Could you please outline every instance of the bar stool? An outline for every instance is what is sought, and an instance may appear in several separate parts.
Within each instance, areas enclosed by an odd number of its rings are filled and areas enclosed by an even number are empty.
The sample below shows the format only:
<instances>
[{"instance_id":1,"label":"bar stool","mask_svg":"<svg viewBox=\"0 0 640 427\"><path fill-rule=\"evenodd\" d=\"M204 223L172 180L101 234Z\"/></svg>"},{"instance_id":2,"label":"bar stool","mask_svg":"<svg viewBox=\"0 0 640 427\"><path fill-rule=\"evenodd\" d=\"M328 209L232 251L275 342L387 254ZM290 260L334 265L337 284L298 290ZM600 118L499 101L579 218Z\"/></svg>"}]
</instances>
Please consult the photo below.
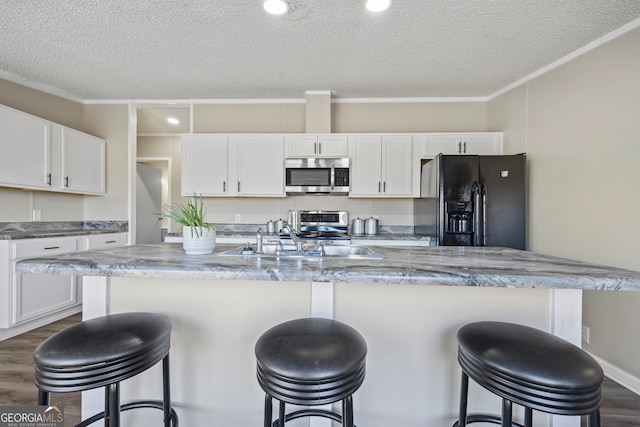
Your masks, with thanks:
<instances>
[{"instance_id":1,"label":"bar stool","mask_svg":"<svg viewBox=\"0 0 640 427\"><path fill-rule=\"evenodd\" d=\"M138 408L155 408L163 410L165 427L178 427L177 413L171 408L170 397L169 362L170 337L172 325L167 316L153 313L125 313L104 316L82 322L67 328L49 337L38 346L33 355L35 363L35 382L39 390L38 405L49 405L51 392L63 393L83 391L105 386L105 410L81 422L77 426L86 426L100 419L105 418L105 426L116 427L120 426L120 411ZM163 401L141 401L120 405L119 383L148 369L161 360L163 369Z\"/></svg>"},{"instance_id":2,"label":"bar stool","mask_svg":"<svg viewBox=\"0 0 640 427\"><path fill-rule=\"evenodd\" d=\"M533 410L557 415L588 416L588 427L599 427L602 383L604 379L603 371L595 359L578 347L549 333L525 326L510 323L485 321L468 324L459 329L457 334L458 346L458 360L462 370L459 417L453 426L457 427L478 422L499 424L503 427L523 426L512 421L512 403L524 406L524 427L532 427ZM502 416L483 414L467 415L467 394L469 377L490 392L502 397Z\"/></svg>"},{"instance_id":3,"label":"bar stool","mask_svg":"<svg viewBox=\"0 0 640 427\"><path fill-rule=\"evenodd\" d=\"M284 427L285 422L305 416L318 416L328 418L341 423L346 427L353 427L353 408L352 395L364 381L367 346L363 337L353 328L341 322L319 318L304 318L285 322L273 327L260 336L255 347L258 383L265 392L264 427ZM302 409L286 414L285 403L307 406L315 406L333 403L342 400L342 415L331 411L317 408ZM272 398L279 400L279 419L272 422Z\"/></svg>"}]
</instances>

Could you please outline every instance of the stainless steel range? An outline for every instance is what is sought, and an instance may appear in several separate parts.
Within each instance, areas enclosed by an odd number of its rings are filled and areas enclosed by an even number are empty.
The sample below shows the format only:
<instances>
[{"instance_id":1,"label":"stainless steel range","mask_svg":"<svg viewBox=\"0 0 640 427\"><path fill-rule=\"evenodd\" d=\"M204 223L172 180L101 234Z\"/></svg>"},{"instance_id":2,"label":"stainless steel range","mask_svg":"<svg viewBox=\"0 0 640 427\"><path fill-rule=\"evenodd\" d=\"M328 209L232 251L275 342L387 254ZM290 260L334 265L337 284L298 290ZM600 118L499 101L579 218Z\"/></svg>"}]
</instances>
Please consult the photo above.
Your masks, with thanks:
<instances>
[{"instance_id":1,"label":"stainless steel range","mask_svg":"<svg viewBox=\"0 0 640 427\"><path fill-rule=\"evenodd\" d=\"M347 211L332 211L310 210L294 210L289 211L288 222L293 228L298 236L303 239L345 240L349 240L348 229L349 220Z\"/></svg>"}]
</instances>

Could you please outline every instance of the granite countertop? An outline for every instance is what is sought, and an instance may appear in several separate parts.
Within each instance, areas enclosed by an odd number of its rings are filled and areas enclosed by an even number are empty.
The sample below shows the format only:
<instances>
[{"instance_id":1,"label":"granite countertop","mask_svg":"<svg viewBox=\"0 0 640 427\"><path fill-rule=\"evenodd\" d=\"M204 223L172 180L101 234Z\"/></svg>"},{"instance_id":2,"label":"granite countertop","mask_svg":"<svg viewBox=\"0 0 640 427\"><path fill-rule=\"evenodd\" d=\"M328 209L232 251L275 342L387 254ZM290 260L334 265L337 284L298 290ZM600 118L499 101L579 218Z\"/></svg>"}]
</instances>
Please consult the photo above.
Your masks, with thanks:
<instances>
[{"instance_id":1,"label":"granite countertop","mask_svg":"<svg viewBox=\"0 0 640 427\"><path fill-rule=\"evenodd\" d=\"M75 274L79 275L243 280L342 282L377 284L440 285L483 287L492 287L621 290L640 290L640 272L590 264L526 251L492 247L375 247L385 259L338 259L334 258L302 259L283 259L248 256L225 257L217 254L239 246L230 244L218 244L213 255L186 255L180 243L164 243L155 245L140 245L22 260L17 263L17 271L45 274Z\"/></svg>"},{"instance_id":2,"label":"granite countertop","mask_svg":"<svg viewBox=\"0 0 640 427\"><path fill-rule=\"evenodd\" d=\"M14 222L0 223L0 240L11 240L41 238L71 236L113 233L124 232L128 231L128 221L61 221L59 222Z\"/></svg>"}]
</instances>

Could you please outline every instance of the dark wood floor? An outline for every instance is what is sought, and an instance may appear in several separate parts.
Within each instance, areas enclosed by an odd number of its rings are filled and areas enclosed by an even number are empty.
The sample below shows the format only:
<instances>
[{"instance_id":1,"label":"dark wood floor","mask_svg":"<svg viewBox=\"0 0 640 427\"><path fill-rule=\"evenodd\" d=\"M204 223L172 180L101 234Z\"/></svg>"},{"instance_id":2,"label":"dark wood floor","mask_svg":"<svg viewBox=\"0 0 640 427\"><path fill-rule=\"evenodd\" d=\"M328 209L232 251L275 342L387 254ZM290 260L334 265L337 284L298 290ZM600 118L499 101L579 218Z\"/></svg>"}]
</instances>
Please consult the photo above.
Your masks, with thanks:
<instances>
[{"instance_id":1,"label":"dark wood floor","mask_svg":"<svg viewBox=\"0 0 640 427\"><path fill-rule=\"evenodd\" d=\"M37 405L37 390L33 381L33 365L32 354L38 344L54 333L72 324L80 321L82 315L78 314L73 316L4 341L0 341L0 405ZM601 410L601 427L640 427L640 397L609 379L606 379L604 385L604 398ZM65 426L72 426L80 422L80 393L69 393L67 394L53 394L51 398L52 402L64 408L65 418Z\"/></svg>"}]
</instances>

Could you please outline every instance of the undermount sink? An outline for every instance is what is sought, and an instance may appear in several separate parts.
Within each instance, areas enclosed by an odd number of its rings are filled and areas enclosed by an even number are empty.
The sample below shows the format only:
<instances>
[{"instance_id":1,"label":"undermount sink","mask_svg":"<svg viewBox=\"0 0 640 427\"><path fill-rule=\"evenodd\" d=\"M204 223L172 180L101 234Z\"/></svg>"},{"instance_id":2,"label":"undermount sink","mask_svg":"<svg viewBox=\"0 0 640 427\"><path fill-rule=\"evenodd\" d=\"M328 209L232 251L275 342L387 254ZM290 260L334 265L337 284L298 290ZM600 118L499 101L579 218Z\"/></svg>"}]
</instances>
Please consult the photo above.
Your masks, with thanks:
<instances>
[{"instance_id":1,"label":"undermount sink","mask_svg":"<svg viewBox=\"0 0 640 427\"><path fill-rule=\"evenodd\" d=\"M260 254L246 250L246 245L227 251L216 254L219 256L235 256L285 258L335 258L358 259L383 259L384 257L374 250L367 246L345 245L325 245L321 247L317 245L304 245L302 250L297 250L290 246L284 246L284 250L276 245L264 245ZM255 246L250 246L251 250L255 250Z\"/></svg>"}]
</instances>

